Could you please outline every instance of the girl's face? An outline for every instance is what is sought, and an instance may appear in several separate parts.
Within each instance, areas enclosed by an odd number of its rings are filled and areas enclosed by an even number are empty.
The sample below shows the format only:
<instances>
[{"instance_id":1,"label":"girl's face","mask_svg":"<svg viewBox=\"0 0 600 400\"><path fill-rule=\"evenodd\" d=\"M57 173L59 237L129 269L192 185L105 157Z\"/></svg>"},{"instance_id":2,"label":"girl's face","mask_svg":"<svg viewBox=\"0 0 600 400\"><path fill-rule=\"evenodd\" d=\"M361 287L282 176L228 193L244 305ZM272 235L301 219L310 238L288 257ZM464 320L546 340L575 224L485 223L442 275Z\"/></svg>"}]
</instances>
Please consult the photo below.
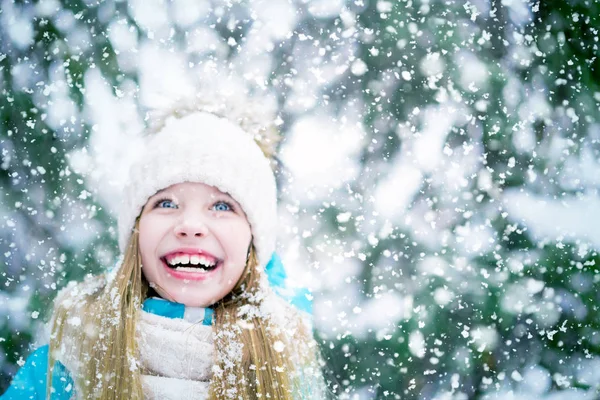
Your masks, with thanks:
<instances>
[{"instance_id":1,"label":"girl's face","mask_svg":"<svg viewBox=\"0 0 600 400\"><path fill-rule=\"evenodd\" d=\"M141 255L143 273L152 286L163 298L190 306L206 307L220 300L231 291L240 278L244 270L251 241L251 230L245 214L238 203L228 195L211 186L201 183L184 182L170 186L151 197L143 208L139 223L139 247Z\"/></svg>"}]
</instances>

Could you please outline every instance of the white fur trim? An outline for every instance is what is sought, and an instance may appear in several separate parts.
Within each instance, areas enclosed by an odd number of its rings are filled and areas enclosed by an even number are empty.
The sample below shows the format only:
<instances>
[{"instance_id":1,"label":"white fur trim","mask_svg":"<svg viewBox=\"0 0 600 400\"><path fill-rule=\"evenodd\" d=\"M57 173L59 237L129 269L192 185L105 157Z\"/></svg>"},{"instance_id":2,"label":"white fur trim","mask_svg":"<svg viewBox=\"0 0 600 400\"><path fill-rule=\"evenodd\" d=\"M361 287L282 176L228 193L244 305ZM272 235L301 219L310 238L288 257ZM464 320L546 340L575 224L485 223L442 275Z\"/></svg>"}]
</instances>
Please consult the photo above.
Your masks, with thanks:
<instances>
[{"instance_id":1,"label":"white fur trim","mask_svg":"<svg viewBox=\"0 0 600 400\"><path fill-rule=\"evenodd\" d=\"M197 112L180 118L170 117L160 131L149 138L140 159L135 162L130 172L129 185L125 190L124 200L119 213L119 243L121 251L124 251L136 219L148 199L158 191L177 183L186 182L201 182L215 187L229 194L242 206L250 224L259 264L264 267L268 262L275 247L275 236L277 219L276 210L276 185L274 175L267 159L250 134L244 131L232 122L206 112Z\"/></svg>"}]
</instances>

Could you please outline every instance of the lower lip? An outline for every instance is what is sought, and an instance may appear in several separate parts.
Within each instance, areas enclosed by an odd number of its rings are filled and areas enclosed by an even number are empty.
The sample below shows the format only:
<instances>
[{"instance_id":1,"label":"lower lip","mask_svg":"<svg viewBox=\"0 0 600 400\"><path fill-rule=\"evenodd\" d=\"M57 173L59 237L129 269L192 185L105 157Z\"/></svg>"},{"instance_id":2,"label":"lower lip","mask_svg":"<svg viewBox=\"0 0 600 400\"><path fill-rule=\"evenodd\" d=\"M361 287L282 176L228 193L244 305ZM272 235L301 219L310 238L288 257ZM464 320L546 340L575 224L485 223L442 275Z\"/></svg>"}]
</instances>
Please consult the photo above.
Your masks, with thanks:
<instances>
[{"instance_id":1,"label":"lower lip","mask_svg":"<svg viewBox=\"0 0 600 400\"><path fill-rule=\"evenodd\" d=\"M171 276L175 278L180 280L197 281L201 281L209 279L216 273L216 271L220 269L222 265L222 261L220 261L215 268L210 271L206 272L196 272L178 271L174 269L169 267L164 260L160 260L162 261L164 267Z\"/></svg>"}]
</instances>

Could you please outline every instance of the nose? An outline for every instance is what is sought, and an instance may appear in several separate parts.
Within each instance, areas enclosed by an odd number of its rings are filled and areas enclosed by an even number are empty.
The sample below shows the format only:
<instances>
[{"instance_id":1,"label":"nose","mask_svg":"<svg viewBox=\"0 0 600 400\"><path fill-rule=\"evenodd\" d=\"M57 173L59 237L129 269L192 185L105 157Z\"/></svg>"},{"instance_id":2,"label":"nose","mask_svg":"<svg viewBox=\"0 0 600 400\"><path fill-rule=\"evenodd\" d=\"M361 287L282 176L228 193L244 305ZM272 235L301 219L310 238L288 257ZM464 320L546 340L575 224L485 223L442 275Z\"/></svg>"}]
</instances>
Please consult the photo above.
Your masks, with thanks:
<instances>
[{"instance_id":1,"label":"nose","mask_svg":"<svg viewBox=\"0 0 600 400\"><path fill-rule=\"evenodd\" d=\"M199 216L183 215L174 228L174 232L176 236L181 238L190 237L201 237L205 236L208 232L208 228L204 220Z\"/></svg>"}]
</instances>

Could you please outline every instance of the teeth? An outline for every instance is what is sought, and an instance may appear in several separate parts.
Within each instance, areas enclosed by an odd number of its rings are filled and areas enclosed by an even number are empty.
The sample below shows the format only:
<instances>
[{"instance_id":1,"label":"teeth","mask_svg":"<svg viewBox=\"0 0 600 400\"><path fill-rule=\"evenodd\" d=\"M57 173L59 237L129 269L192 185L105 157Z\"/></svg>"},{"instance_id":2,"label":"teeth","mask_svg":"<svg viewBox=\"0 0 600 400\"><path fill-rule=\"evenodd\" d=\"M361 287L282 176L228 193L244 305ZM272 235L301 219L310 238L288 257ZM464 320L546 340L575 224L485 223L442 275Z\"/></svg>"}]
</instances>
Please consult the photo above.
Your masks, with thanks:
<instances>
[{"instance_id":1,"label":"teeth","mask_svg":"<svg viewBox=\"0 0 600 400\"><path fill-rule=\"evenodd\" d=\"M187 255L178 255L167 260L167 262L170 266L183 265L188 265L190 264L195 266L198 265L205 268L210 268L216 266L216 261L214 261L205 256L201 255Z\"/></svg>"},{"instance_id":2,"label":"teeth","mask_svg":"<svg viewBox=\"0 0 600 400\"><path fill-rule=\"evenodd\" d=\"M217 264L213 261L208 258L203 256L199 256L199 263L200 263L206 266L211 267Z\"/></svg>"},{"instance_id":3,"label":"teeth","mask_svg":"<svg viewBox=\"0 0 600 400\"><path fill-rule=\"evenodd\" d=\"M189 264L189 256L181 255L180 256L176 256L170 259L169 263L170 265L185 264Z\"/></svg>"}]
</instances>

